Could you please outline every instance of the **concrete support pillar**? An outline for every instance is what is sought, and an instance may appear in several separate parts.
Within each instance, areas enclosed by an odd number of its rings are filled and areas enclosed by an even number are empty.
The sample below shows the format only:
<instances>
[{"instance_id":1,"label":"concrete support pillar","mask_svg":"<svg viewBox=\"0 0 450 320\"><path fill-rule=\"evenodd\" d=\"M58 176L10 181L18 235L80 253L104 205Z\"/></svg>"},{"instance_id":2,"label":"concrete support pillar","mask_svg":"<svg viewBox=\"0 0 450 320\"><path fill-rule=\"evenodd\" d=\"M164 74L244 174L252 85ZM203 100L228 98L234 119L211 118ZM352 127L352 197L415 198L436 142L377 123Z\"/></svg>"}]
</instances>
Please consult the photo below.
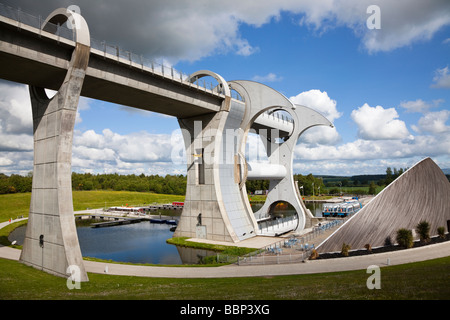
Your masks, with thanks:
<instances>
[{"instance_id":1,"label":"concrete support pillar","mask_svg":"<svg viewBox=\"0 0 450 320\"><path fill-rule=\"evenodd\" d=\"M223 92L225 97L220 112L186 119L178 119L183 135L185 143L187 160L187 187L184 208L174 236L180 236L209 239L218 241L237 242L256 235L255 230L257 226L250 208L241 198L241 181L240 170L242 163L238 153L236 140L241 138L239 130L244 114L245 105L240 101L231 100L229 87L223 78L212 72L204 70L191 75L192 80L205 76L211 76L217 79L219 83L219 89Z\"/></svg>"},{"instance_id":2,"label":"concrete support pillar","mask_svg":"<svg viewBox=\"0 0 450 320\"><path fill-rule=\"evenodd\" d=\"M71 176L72 140L78 102L90 54L89 35L85 21L81 16L65 9L58 9L51 14L44 25L44 30L48 22L64 21L70 18L82 25L77 25L77 40L65 79L60 88L53 98L49 99L43 88L30 86L29 90L31 99L34 131L34 164L32 192L28 224L20 260L24 263L53 274L64 277L71 275L68 271L68 266L74 266L78 268L76 281L88 281L82 258L77 235L73 210Z\"/></svg>"}]
</instances>

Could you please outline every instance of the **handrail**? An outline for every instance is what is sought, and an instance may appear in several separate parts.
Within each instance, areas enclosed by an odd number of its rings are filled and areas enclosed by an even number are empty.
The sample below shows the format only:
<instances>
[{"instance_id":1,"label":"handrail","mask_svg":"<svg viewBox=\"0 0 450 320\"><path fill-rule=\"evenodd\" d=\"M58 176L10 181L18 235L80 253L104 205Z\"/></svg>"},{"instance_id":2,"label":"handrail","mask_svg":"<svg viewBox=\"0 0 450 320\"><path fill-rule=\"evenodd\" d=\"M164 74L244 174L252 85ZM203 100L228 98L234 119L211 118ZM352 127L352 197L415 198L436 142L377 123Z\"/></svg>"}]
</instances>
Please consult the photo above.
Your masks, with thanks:
<instances>
[{"instance_id":1,"label":"handrail","mask_svg":"<svg viewBox=\"0 0 450 320\"><path fill-rule=\"evenodd\" d=\"M249 264L278 264L300 262L304 261L308 259L313 249L315 249L314 244L309 244L309 242L329 229L335 228L344 222L346 219L335 219L335 220L321 224L313 228L313 231L301 236L293 235L289 238L283 238L276 242L262 248L261 249L242 256L239 256L236 262L238 265ZM283 248L287 248L285 247L294 248L299 253L295 254L288 254L286 255L282 254ZM266 253L273 253L267 256Z\"/></svg>"},{"instance_id":2,"label":"handrail","mask_svg":"<svg viewBox=\"0 0 450 320\"><path fill-rule=\"evenodd\" d=\"M169 66L164 63L164 58L160 58L161 62L158 62L154 59L149 59L122 48L91 37L91 49L98 50L104 57L113 58L118 61L125 62L131 66L136 66L169 79L179 81L190 85L187 80L190 79L190 75L184 73L173 68L173 66ZM40 16L35 16L29 13L23 11L19 8L13 8L0 2L0 16L8 18L17 22L17 28L22 29L24 25L38 29L40 37L42 34L42 27L45 20ZM62 38L75 42L73 30L65 24L63 25L47 23L55 28L58 39ZM211 82L207 82L202 79L202 81L197 81L192 87L200 88L204 91L216 95L223 95L215 89L217 85ZM243 99L236 91L232 91L231 97L236 100L243 101Z\"/></svg>"}]
</instances>

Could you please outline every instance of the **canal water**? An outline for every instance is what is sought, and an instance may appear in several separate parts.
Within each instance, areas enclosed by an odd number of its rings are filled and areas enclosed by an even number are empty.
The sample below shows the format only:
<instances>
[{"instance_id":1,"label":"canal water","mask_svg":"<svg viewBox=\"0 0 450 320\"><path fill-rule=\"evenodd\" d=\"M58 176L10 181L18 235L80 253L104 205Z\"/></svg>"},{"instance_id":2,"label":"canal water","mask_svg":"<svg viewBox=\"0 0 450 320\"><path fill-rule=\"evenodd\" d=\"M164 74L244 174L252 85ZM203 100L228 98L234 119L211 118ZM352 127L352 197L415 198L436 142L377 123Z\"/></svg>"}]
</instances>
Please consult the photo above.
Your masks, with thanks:
<instances>
[{"instance_id":1,"label":"canal water","mask_svg":"<svg viewBox=\"0 0 450 320\"><path fill-rule=\"evenodd\" d=\"M93 228L88 224L77 224L77 231L80 247L83 257L90 257L118 262L141 263L164 265L199 264L206 256L216 255L214 251L180 247L166 243L166 240L173 236L173 232L170 231L171 225L154 223L148 221L144 221L139 223L98 228ZM22 245L25 237L26 226L17 227L8 237L11 242L15 240L18 245Z\"/></svg>"},{"instance_id":2,"label":"canal water","mask_svg":"<svg viewBox=\"0 0 450 320\"><path fill-rule=\"evenodd\" d=\"M165 243L167 239L172 237L173 233L170 230L171 225L152 223L145 221L138 223L98 228L93 228L89 226L78 226L77 230L82 256L122 262L158 264L182 264L181 259L176 246Z\"/></svg>"},{"instance_id":3,"label":"canal water","mask_svg":"<svg viewBox=\"0 0 450 320\"><path fill-rule=\"evenodd\" d=\"M164 265L198 264L202 261L204 257L217 254L212 251L180 247L166 243L166 240L173 236L173 232L170 231L171 225L152 223L144 221L139 223L99 228L93 228L88 224L77 224L77 230L81 251L83 256L119 262L138 263L144 263ZM14 230L9 237L10 242L16 240L19 245L23 244L23 240L25 236L26 225ZM279 206L274 210L273 214L286 216L293 214L291 209ZM315 208L316 216L321 216L321 204L306 204L312 213ZM258 203L252 205L253 211L256 211L263 205ZM171 215L181 215L181 210L176 213L172 210ZM163 215L168 213L161 212Z\"/></svg>"}]
</instances>

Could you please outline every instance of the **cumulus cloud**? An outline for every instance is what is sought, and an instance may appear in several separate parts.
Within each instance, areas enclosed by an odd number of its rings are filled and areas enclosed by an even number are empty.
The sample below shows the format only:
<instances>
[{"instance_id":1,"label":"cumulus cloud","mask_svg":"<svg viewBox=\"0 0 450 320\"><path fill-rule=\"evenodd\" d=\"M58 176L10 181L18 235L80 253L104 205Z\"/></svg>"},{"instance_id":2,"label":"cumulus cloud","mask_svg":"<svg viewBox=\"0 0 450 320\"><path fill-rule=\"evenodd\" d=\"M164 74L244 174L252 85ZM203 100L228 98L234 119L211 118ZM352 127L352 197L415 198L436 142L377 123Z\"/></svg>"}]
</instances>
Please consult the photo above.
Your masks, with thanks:
<instances>
[{"instance_id":1,"label":"cumulus cloud","mask_svg":"<svg viewBox=\"0 0 450 320\"><path fill-rule=\"evenodd\" d=\"M441 99L433 100L432 102L428 102L421 100L423 99L418 99L414 101L404 101L400 103L400 106L406 110L407 112L411 113L413 112L424 113L428 112L431 108L435 108L436 107L443 102L445 101Z\"/></svg>"},{"instance_id":2,"label":"cumulus cloud","mask_svg":"<svg viewBox=\"0 0 450 320\"><path fill-rule=\"evenodd\" d=\"M232 52L242 55L250 55L258 51L258 47L242 37L238 29L242 23L258 27L271 21L280 19L282 12L290 12L296 15L298 23L320 33L332 28L344 26L354 31L355 35L361 39L363 47L370 52L387 51L429 39L439 30L450 23L450 2L443 0L424 1L420 0L354 0L350 1L328 0L315 1L303 0L263 0L257 1L231 0L225 5L219 1L200 0L194 1L186 0L148 1L130 0L125 3L119 0L101 1L79 0L48 0L44 2L31 0L15 0L14 6L46 17L54 8L78 5L89 24L92 36L97 39L112 42L139 54L149 55L153 57L166 57L170 60L197 60L216 52ZM381 14L381 30L371 30L366 27L366 20L370 17L366 9L371 5L379 6Z\"/></svg>"},{"instance_id":3,"label":"cumulus cloud","mask_svg":"<svg viewBox=\"0 0 450 320\"><path fill-rule=\"evenodd\" d=\"M289 98L293 103L309 107L319 112L328 119L328 120L332 122L338 118L343 114L338 112L336 108L337 104L336 100L331 99L325 91L321 91L316 89L313 89L308 91L303 92L295 96Z\"/></svg>"},{"instance_id":4,"label":"cumulus cloud","mask_svg":"<svg viewBox=\"0 0 450 320\"><path fill-rule=\"evenodd\" d=\"M381 106L371 107L366 103L361 107L351 112L351 117L358 127L358 136L363 139L368 140L379 140L402 139L407 138L410 134L404 121L397 119L399 116L395 108L390 108L386 109Z\"/></svg>"},{"instance_id":5,"label":"cumulus cloud","mask_svg":"<svg viewBox=\"0 0 450 320\"><path fill-rule=\"evenodd\" d=\"M383 159L388 160L397 159L407 161L406 159L415 159L427 157L439 157L448 153L450 146L450 134L446 133L439 136L433 135L421 135L401 140L391 140L388 142L381 140L372 141L360 139L337 146L327 146L323 145L311 146L304 144L298 144L295 149L294 153L296 162L300 164L312 161L326 162L326 161L346 163L349 170L355 161L379 161ZM317 166L321 165L317 162Z\"/></svg>"},{"instance_id":6,"label":"cumulus cloud","mask_svg":"<svg viewBox=\"0 0 450 320\"><path fill-rule=\"evenodd\" d=\"M450 24L450 4L447 0L423 1L407 1L409 0L393 1L386 0L380 1L369 1L361 1L364 5L375 4L379 6L381 11L381 29L369 31L364 33L363 40L364 45L369 52L388 51L413 44L413 43L430 40L437 31Z\"/></svg>"},{"instance_id":7,"label":"cumulus cloud","mask_svg":"<svg viewBox=\"0 0 450 320\"><path fill-rule=\"evenodd\" d=\"M433 112L429 112L419 119L417 126L412 126L413 130L420 133L424 133L439 134L447 132L450 132L450 126L446 124L446 123L450 116L450 110L443 110L441 111Z\"/></svg>"},{"instance_id":8,"label":"cumulus cloud","mask_svg":"<svg viewBox=\"0 0 450 320\"><path fill-rule=\"evenodd\" d=\"M445 67L441 69L436 69L435 75L433 79L433 83L430 87L437 88L450 88L450 74L448 66Z\"/></svg>"},{"instance_id":9,"label":"cumulus cloud","mask_svg":"<svg viewBox=\"0 0 450 320\"><path fill-rule=\"evenodd\" d=\"M269 82L275 82L280 81L284 78L273 73L268 73L267 75L261 76L257 75L252 78L253 81L264 83Z\"/></svg>"},{"instance_id":10,"label":"cumulus cloud","mask_svg":"<svg viewBox=\"0 0 450 320\"><path fill-rule=\"evenodd\" d=\"M431 39L437 32L450 23L450 2L446 0L423 1L419 0L352 0L348 1L332 0L313 1L301 0L257 1L231 0L226 3L207 0L128 1L50 0L45 1L25 0L3 1L28 12L45 17L56 8L78 5L89 26L92 37L124 48L148 57L165 57L170 65L181 60L193 61L218 53L230 53L247 56L259 51L258 43L253 43L240 34L240 27L245 24L257 27L282 18L282 12L289 12L291 20L318 34L322 34L333 28L349 28L361 42L362 49L371 53L391 50ZM413 128L420 135L412 137L394 108L372 107L366 104L351 113L351 117L358 127L358 140L338 145L341 140L337 128L316 127L306 131L296 149L297 159L321 161L359 161L402 157L420 154L429 155L449 154L450 140L448 132L448 113L426 113L438 104L419 100L403 102L400 106L408 112L420 112L425 114ZM100 132L91 131L77 132L75 136L73 163L74 168L87 171L96 168L109 172L170 172L185 169L185 164L176 169L170 159L170 150L175 144L178 148L182 142L169 136L159 136L141 132L125 135L121 135L107 129ZM0 166L7 169L11 161L16 168L32 168L33 151L31 111L26 87L17 88L0 84ZM290 98L293 102L313 108L333 122L343 116L337 109L337 102L329 97L326 91L311 90ZM368 5L379 5L381 14L381 29L369 30L366 25ZM432 86L438 88L450 88L450 73L447 66L436 71ZM264 81L276 81L282 78L274 73L260 76ZM79 110L83 109L82 103L89 103L81 99ZM336 165L335 170L344 169Z\"/></svg>"},{"instance_id":11,"label":"cumulus cloud","mask_svg":"<svg viewBox=\"0 0 450 320\"><path fill-rule=\"evenodd\" d=\"M32 134L33 128L32 121L31 104L27 87L20 85L11 84L6 82L0 82L0 152L17 151L33 151L33 141Z\"/></svg>"},{"instance_id":12,"label":"cumulus cloud","mask_svg":"<svg viewBox=\"0 0 450 320\"><path fill-rule=\"evenodd\" d=\"M168 171L169 167L175 165L172 156L172 150L184 145L179 134L172 137L168 134L153 134L143 131L123 135L116 133L109 129L104 129L101 133L97 133L93 130L88 130L83 132L77 131L74 138L73 155L73 168L83 171L89 168L111 172L115 169L119 172L123 170L135 171L138 167L148 173L148 170L155 165L158 167L165 166ZM174 167L169 171L178 170L185 166L185 162L176 163L182 167Z\"/></svg>"},{"instance_id":13,"label":"cumulus cloud","mask_svg":"<svg viewBox=\"0 0 450 320\"><path fill-rule=\"evenodd\" d=\"M333 123L333 121L341 117L342 113L337 110L337 102L328 96L327 92L314 89L303 92L295 96L289 98L294 104L306 106L320 113ZM336 128L324 127L314 127L307 130L301 137L302 142L312 144L335 144L341 140L340 136Z\"/></svg>"},{"instance_id":14,"label":"cumulus cloud","mask_svg":"<svg viewBox=\"0 0 450 320\"><path fill-rule=\"evenodd\" d=\"M0 128L2 133L11 134L32 134L32 125L31 104L27 86L20 85L4 82L0 82Z\"/></svg>"}]
</instances>

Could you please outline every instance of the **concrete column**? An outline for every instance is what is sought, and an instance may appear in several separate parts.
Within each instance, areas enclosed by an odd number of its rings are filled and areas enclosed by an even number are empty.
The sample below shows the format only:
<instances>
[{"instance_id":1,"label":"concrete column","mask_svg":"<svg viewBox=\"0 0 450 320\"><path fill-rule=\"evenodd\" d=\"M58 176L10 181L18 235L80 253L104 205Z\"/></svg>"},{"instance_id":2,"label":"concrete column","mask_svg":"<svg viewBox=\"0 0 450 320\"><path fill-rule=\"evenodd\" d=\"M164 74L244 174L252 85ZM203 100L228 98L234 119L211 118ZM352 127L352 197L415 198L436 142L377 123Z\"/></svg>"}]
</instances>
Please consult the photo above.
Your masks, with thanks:
<instances>
[{"instance_id":1,"label":"concrete column","mask_svg":"<svg viewBox=\"0 0 450 320\"><path fill-rule=\"evenodd\" d=\"M71 178L71 166L73 131L79 98L90 54L89 35L84 19L80 16L65 9L58 9L51 14L46 22L64 21L71 17L76 22L83 22L77 31L77 40L65 79L60 88L53 98L49 99L43 88L30 86L29 90L31 99L34 131L34 164L32 192L28 224L20 261L26 264L59 276L66 277L70 275L67 270L69 266L75 266L79 268L78 281L88 281L82 258L77 235L73 210Z\"/></svg>"},{"instance_id":2,"label":"concrete column","mask_svg":"<svg viewBox=\"0 0 450 320\"><path fill-rule=\"evenodd\" d=\"M243 119L245 106L242 102L231 100L229 87L225 80L215 73L205 70L190 75L193 80L205 76L211 76L217 79L220 89L224 95L224 99L220 112L186 119L178 119L183 135L186 149L187 163L187 187L184 208L174 236L180 236L209 239L218 241L237 242L256 235L255 231L256 223L250 210L241 199L241 182L239 169L241 164L239 159L236 140L239 136L238 130Z\"/></svg>"}]
</instances>

